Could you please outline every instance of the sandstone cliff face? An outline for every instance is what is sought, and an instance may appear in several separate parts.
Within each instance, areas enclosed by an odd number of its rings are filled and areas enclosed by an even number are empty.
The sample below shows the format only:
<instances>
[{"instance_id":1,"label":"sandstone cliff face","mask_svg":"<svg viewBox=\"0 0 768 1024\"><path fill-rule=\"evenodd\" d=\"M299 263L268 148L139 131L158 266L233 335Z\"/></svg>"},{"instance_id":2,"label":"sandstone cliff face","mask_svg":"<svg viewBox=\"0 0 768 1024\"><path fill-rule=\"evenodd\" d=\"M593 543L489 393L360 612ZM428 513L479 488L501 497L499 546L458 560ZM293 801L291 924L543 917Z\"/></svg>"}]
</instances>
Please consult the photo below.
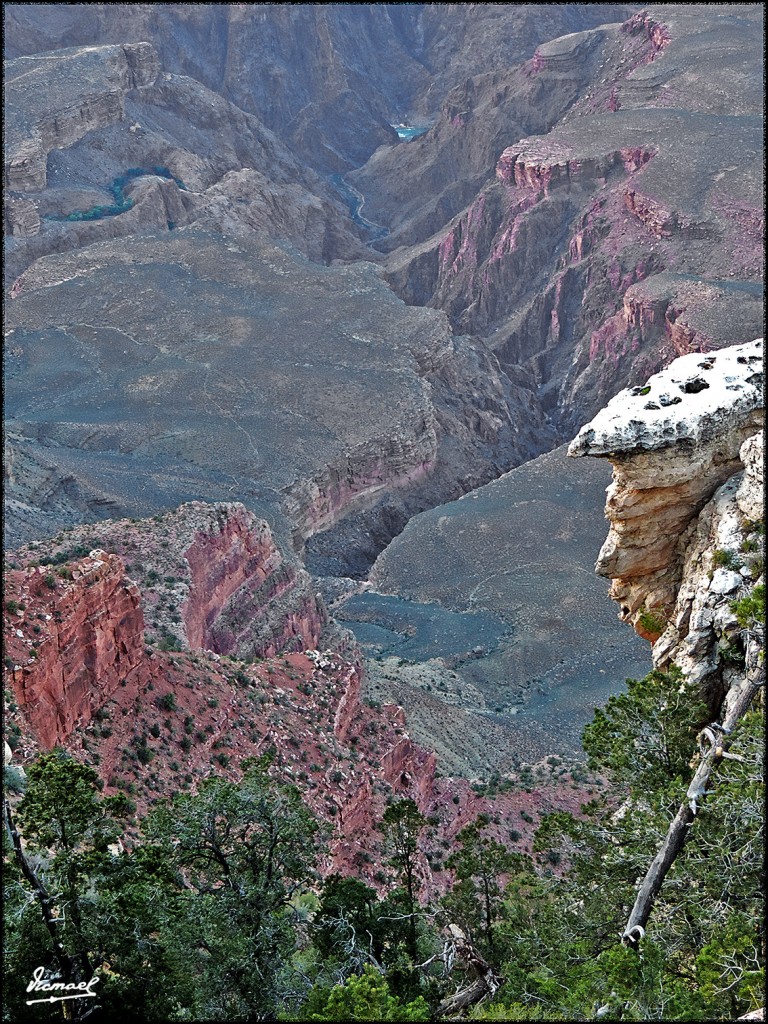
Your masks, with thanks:
<instances>
[{"instance_id":1,"label":"sandstone cliff face","mask_svg":"<svg viewBox=\"0 0 768 1024\"><path fill-rule=\"evenodd\" d=\"M686 533L680 586L668 625L653 647L654 666L665 669L674 663L715 704L744 673L741 661L743 628L732 608L733 602L748 596L757 584L764 583L763 482L763 435L761 431L744 441L739 454L745 471L736 474L718 489Z\"/></svg>"},{"instance_id":2,"label":"sandstone cliff face","mask_svg":"<svg viewBox=\"0 0 768 1024\"><path fill-rule=\"evenodd\" d=\"M316 648L327 617L322 601L312 590L310 579L304 571L285 559L277 547L267 524L259 520L239 504L208 509L199 502L179 509L176 516L193 515L204 520L195 524L194 538L183 554L189 568L189 591L182 607L184 629L189 649L208 649L220 654L236 654L240 657L272 656L282 650Z\"/></svg>"},{"instance_id":3,"label":"sandstone cliff face","mask_svg":"<svg viewBox=\"0 0 768 1024\"><path fill-rule=\"evenodd\" d=\"M16 699L42 745L47 748L66 740L74 731L87 726L96 710L122 686L128 685L131 695L150 679L144 656L144 620L137 586L127 578L121 558L97 549L86 558L70 564L65 576L54 573L49 565L11 571L5 578L6 608L5 648L7 674ZM7 612L10 601L15 611Z\"/></svg>"},{"instance_id":4,"label":"sandstone cliff face","mask_svg":"<svg viewBox=\"0 0 768 1024\"><path fill-rule=\"evenodd\" d=\"M147 640L153 643L163 641L184 650L208 650L218 655L235 655L244 658L272 656L282 651L315 647L327 622L325 607L312 588L310 578L294 558L281 552L267 524L239 503L216 503L190 502L151 520L109 520L69 530L54 541L20 550L19 557L60 560L94 545L119 555L127 565L127 572L140 588L142 604L147 621Z\"/></svg>"},{"instance_id":5,"label":"sandstone cliff face","mask_svg":"<svg viewBox=\"0 0 768 1024\"><path fill-rule=\"evenodd\" d=\"M649 379L646 385L623 392L582 429L569 448L571 456L591 455L608 458L615 469L605 508L611 528L599 556L595 571L612 579L611 595L620 605L622 618L653 643L654 664L664 668L674 661L714 699L722 695L729 669L722 652L739 631L729 603L750 590L762 576L761 557L750 553L759 547L756 520L762 518L762 435L758 432L763 420L762 338L754 342L701 356L693 354L676 359L667 369Z\"/></svg>"},{"instance_id":6,"label":"sandstone cliff face","mask_svg":"<svg viewBox=\"0 0 768 1024\"><path fill-rule=\"evenodd\" d=\"M137 587L127 579L120 558L98 551L61 566L73 579L56 576L54 588L45 583L52 566L12 570L6 577L6 593L25 607L5 611L5 647L18 667L6 668L6 723L13 738L13 762L21 770L38 752L57 743L97 769L109 794L128 787L142 815L153 800L192 788L212 772L237 781L243 758L272 751L274 776L297 784L310 808L333 828L321 871L353 874L384 888L382 837L377 825L390 799L413 798L422 812L436 820L434 843L446 845L458 830L484 812L495 817L501 835L516 827L520 848L530 848L532 814L521 823L521 810L540 814L556 805L575 805L584 796L553 772L533 794L512 791L495 802L474 792L467 779L437 778L435 756L411 741L401 708L362 703L359 665L330 650L311 649L250 664L206 651L166 653L145 645ZM219 556L237 579L248 560L235 556L243 541L234 515L213 548L197 538L192 562L208 561L209 597L226 602L226 593L209 578ZM441 893L450 881L447 871L420 855L418 877L423 895ZM135 822L128 823L126 842L137 835Z\"/></svg>"}]
</instances>

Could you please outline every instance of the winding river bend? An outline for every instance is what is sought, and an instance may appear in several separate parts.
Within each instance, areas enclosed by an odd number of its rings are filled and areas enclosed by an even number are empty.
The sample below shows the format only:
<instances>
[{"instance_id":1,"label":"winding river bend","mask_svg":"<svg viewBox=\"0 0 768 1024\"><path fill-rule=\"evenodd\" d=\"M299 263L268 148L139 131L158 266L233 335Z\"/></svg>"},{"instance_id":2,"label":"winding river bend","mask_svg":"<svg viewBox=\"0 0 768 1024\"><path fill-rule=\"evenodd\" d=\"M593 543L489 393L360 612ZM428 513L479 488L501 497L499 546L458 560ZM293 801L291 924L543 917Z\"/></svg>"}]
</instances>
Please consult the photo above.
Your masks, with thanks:
<instances>
[{"instance_id":1,"label":"winding river bend","mask_svg":"<svg viewBox=\"0 0 768 1024\"><path fill-rule=\"evenodd\" d=\"M113 203L96 205L87 210L74 212L67 214L52 214L44 215L44 220L64 222L87 221L117 216L131 209L134 205L134 201L126 195L124 190L127 183L139 177L150 176L155 176L175 181L179 189L186 190L185 184L166 167L162 166L156 166L150 169L142 168L130 168L123 174L115 178L109 187L109 191L113 198Z\"/></svg>"},{"instance_id":2,"label":"winding river bend","mask_svg":"<svg viewBox=\"0 0 768 1024\"><path fill-rule=\"evenodd\" d=\"M353 221L359 226L370 233L372 237L367 244L372 245L389 234L389 229L381 225L376 224L363 217L361 212L365 202L365 197L345 180L342 174L338 173L330 177L331 183L349 208Z\"/></svg>"}]
</instances>

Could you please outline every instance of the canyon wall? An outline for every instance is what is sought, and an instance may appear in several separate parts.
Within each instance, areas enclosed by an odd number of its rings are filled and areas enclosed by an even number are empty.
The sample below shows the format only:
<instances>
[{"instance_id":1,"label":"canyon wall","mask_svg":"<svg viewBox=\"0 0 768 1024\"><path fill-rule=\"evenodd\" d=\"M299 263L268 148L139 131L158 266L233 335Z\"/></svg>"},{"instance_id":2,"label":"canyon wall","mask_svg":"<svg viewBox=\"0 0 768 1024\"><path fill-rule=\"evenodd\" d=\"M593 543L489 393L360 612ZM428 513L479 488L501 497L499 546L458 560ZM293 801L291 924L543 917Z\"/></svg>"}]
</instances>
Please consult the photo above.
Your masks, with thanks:
<instances>
[{"instance_id":1,"label":"canyon wall","mask_svg":"<svg viewBox=\"0 0 768 1024\"><path fill-rule=\"evenodd\" d=\"M690 354L679 358L644 385L623 391L579 433L569 447L569 455L605 457L613 464L613 481L607 492L606 515L611 526L595 569L612 580L611 597L620 604L620 616L653 644L654 665L664 668L675 662L715 704L728 687L728 677L739 670L727 658L741 631L731 603L748 595L763 581L762 504L763 344L761 340L703 355Z\"/></svg>"},{"instance_id":2,"label":"canyon wall","mask_svg":"<svg viewBox=\"0 0 768 1024\"><path fill-rule=\"evenodd\" d=\"M121 558L97 549L71 565L62 573L54 572L51 565L12 570L5 577L6 612L4 636L5 674L19 705L42 746L47 748L60 743L90 722L94 712L123 685L134 695L139 685L146 685L150 675L144 653L144 620L138 588L127 578Z\"/></svg>"},{"instance_id":3,"label":"canyon wall","mask_svg":"<svg viewBox=\"0 0 768 1024\"><path fill-rule=\"evenodd\" d=\"M679 355L745 342L761 331L764 221L761 166L762 98L756 8L730 8L713 23L705 12L667 4L615 24L541 44L530 62L501 76L474 79L457 111L448 109L433 130L407 147L376 154L352 179L365 195L372 218L392 218L394 232L376 247L389 251L385 264L386 279L407 302L445 309L455 329L485 337L507 372L527 373L545 409L567 436L623 387L639 383ZM471 200L464 191L480 174L471 159L487 151L474 140L486 125L497 146L495 158ZM423 213L411 210L421 167L430 199ZM698 69L706 60L711 70L700 91ZM503 116L518 119L504 139ZM717 55L712 52L710 31L718 31Z\"/></svg>"},{"instance_id":4,"label":"canyon wall","mask_svg":"<svg viewBox=\"0 0 768 1024\"><path fill-rule=\"evenodd\" d=\"M333 5L230 4L199 7L173 3L160 5L110 4L105 5L71 4L57 10L56 17L41 18L36 5L14 4L5 11L5 50L13 58L67 47L151 41L168 73L192 77L249 114L253 114L289 143L302 160L328 173L360 165L380 144L397 141L391 123L410 115L431 118L450 89L473 75L511 66L529 57L536 45L561 34L624 18L635 8L622 4L419 5L415 4Z\"/></svg>"},{"instance_id":5,"label":"canyon wall","mask_svg":"<svg viewBox=\"0 0 768 1024\"><path fill-rule=\"evenodd\" d=\"M7 62L6 231L6 281L13 282L38 257L152 229L172 231L196 220L218 232L286 239L312 258L325 263L334 258L362 258L366 252L356 229L331 186L300 161L259 120L194 79L164 71L154 48L146 42L121 46L75 47ZM123 201L116 207L114 182L124 180L129 169L136 175L123 186Z\"/></svg>"},{"instance_id":6,"label":"canyon wall","mask_svg":"<svg viewBox=\"0 0 768 1024\"><path fill-rule=\"evenodd\" d=\"M124 521L71 531L52 544L13 551L14 568L6 571L4 622L6 709L7 760L20 770L41 751L57 744L97 769L108 793L129 790L141 815L155 800L195 786L212 772L237 781L244 758L271 753L275 777L297 784L309 807L332 827L322 871L357 875L378 888L386 888L380 820L390 800L410 797L435 824L433 841L444 845L481 812L493 813L500 837L515 825L516 843L529 850L534 817L551 808L559 796L574 803L581 797L550 772L534 794L514 790L495 801L474 792L468 780L437 776L435 755L410 739L402 708L362 701L360 664L334 650L320 650L314 645L320 618L303 605L300 581L282 595L282 621L272 612L267 656L254 662L204 648L243 605L257 635L264 609L255 608L284 564L266 528L238 504L208 506L195 502L156 520ZM418 883L424 896L443 892L450 879L441 862L419 854ZM94 529L122 555L95 549L83 556L78 553ZM165 622L187 633L184 643L158 642L157 628ZM127 822L125 842L138 836L136 820ZM295 638L310 648L286 653ZM165 631L164 641L178 639Z\"/></svg>"},{"instance_id":7,"label":"canyon wall","mask_svg":"<svg viewBox=\"0 0 768 1024\"><path fill-rule=\"evenodd\" d=\"M548 447L553 436L526 381L511 381L485 346L453 333L444 312L409 307L390 292L372 263L324 267L253 236L227 237L194 226L137 235L39 259L17 280L9 313L6 413L15 469L9 480L6 534L11 545L58 528L72 518L144 517L194 498L225 501L234 493L299 551L307 538L361 509L385 544L393 535L379 503L397 503L401 517L456 496ZM343 563L351 546L345 533L334 540L335 556Z\"/></svg>"},{"instance_id":8,"label":"canyon wall","mask_svg":"<svg viewBox=\"0 0 768 1024\"><path fill-rule=\"evenodd\" d=\"M69 54L19 58L5 66L5 112L7 131L4 153L4 185L9 190L39 192L47 185L47 158L52 149L67 149L88 133L118 122L124 118L126 97L130 91L151 86L159 73L159 60L155 48L146 42L88 48L78 53L78 59L70 61L65 103L60 77L61 65Z\"/></svg>"},{"instance_id":9,"label":"canyon wall","mask_svg":"<svg viewBox=\"0 0 768 1024\"><path fill-rule=\"evenodd\" d=\"M7 653L14 693L43 745L51 746L87 725L95 711L121 687L129 684L131 695L151 677L145 642L167 649L203 650L249 658L270 656L284 650L316 647L328 619L323 603L313 590L308 575L278 550L267 525L237 503L208 506L195 501L153 521L110 521L60 535L60 541L14 553L18 559L42 564L11 571L7 578Z\"/></svg>"}]
</instances>

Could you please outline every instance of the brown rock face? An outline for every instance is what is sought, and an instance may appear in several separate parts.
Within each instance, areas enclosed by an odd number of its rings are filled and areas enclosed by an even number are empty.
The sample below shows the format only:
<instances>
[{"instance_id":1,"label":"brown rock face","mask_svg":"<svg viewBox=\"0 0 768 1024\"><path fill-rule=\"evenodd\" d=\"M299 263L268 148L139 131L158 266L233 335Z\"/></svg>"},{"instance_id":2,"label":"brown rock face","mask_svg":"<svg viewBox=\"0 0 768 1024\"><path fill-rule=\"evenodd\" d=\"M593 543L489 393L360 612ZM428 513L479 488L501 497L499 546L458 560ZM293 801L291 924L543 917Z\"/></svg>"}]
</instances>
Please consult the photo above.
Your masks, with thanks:
<instances>
[{"instance_id":1,"label":"brown rock face","mask_svg":"<svg viewBox=\"0 0 768 1024\"><path fill-rule=\"evenodd\" d=\"M107 701L126 679L134 690L140 678L147 677L144 659L144 620L137 587L126 576L121 558L95 549L90 556L70 565L71 579L64 579L44 567L13 571L6 580L6 591L23 608L10 616L6 631L6 651L16 664L9 674L16 699L44 747L50 747L65 740L75 730L89 724L95 710Z\"/></svg>"},{"instance_id":2,"label":"brown rock face","mask_svg":"<svg viewBox=\"0 0 768 1024\"><path fill-rule=\"evenodd\" d=\"M615 471L607 493L606 514L611 528L599 556L595 571L612 580L610 596L621 605L621 618L632 623L638 633L653 642L660 637L674 606L680 584L687 532L716 490L743 467L741 448L758 429L763 419L762 376L762 340L703 356L692 354L676 359L667 369L649 379L646 385L623 391L581 431L568 450L571 455L593 454L609 458Z\"/></svg>"}]
</instances>

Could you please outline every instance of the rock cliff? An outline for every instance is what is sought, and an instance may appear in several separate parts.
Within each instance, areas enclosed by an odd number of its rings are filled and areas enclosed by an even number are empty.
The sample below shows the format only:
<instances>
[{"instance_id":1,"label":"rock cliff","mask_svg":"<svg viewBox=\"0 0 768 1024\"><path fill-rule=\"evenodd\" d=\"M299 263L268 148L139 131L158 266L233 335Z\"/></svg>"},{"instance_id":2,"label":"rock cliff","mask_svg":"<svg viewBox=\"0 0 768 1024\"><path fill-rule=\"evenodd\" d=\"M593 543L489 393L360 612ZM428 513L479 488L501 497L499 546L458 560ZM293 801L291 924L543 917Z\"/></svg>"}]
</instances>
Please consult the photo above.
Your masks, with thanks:
<instances>
[{"instance_id":1,"label":"rock cliff","mask_svg":"<svg viewBox=\"0 0 768 1024\"><path fill-rule=\"evenodd\" d=\"M392 215L395 231L378 246L392 250L385 263L387 280L407 302L444 308L456 329L485 336L504 369L524 368L535 383L543 405L567 436L626 384L637 384L680 354L745 342L761 331L764 218L757 134L762 130L755 9L731 8L713 24L704 10L689 14L683 6L665 5L619 24L570 35L540 47L537 56L505 80L475 80L460 124L444 120L414 144L420 149L376 155L352 177L376 220L403 209L421 192L413 179L422 166L431 196L430 214ZM482 155L485 147L471 142L474 110L498 142L495 183L487 180L460 213L455 201L480 174L469 157L449 157L459 135L471 135L465 153ZM716 61L710 77L723 94L693 88L701 62ZM504 141L501 115L519 118ZM430 169L442 153L446 155L442 178ZM709 30L720 33L717 55L713 55Z\"/></svg>"},{"instance_id":2,"label":"rock cliff","mask_svg":"<svg viewBox=\"0 0 768 1024\"><path fill-rule=\"evenodd\" d=\"M14 293L8 348L6 412L11 446L19 454L7 497L18 502L5 523L13 546L31 535L21 521L21 505L42 506L42 492L64 492L62 504L86 506L88 518L145 516L195 498L226 501L235 490L248 506L300 549L307 537L330 527L352 510L369 510L384 498L402 503L406 514L457 496L547 447L552 436L529 388L510 380L486 348L452 332L443 312L409 308L392 294L371 264L323 267L253 236L228 238L192 227L93 244L79 251L41 258L21 276ZM46 527L60 528L68 518L56 518L60 499L51 497ZM340 536L336 548L341 558L349 540Z\"/></svg>"},{"instance_id":3,"label":"rock cliff","mask_svg":"<svg viewBox=\"0 0 768 1024\"><path fill-rule=\"evenodd\" d=\"M740 627L731 606L762 581L762 461L763 385L762 339L703 356L692 354L680 358L641 386L623 392L579 432L568 450L571 456L591 455L610 459L614 472L605 507L611 528L599 556L595 571L612 579L611 595L621 607L621 617L652 642L654 663L662 669L675 662L716 705L736 668L729 661L729 652L737 656Z\"/></svg>"},{"instance_id":4,"label":"rock cliff","mask_svg":"<svg viewBox=\"0 0 768 1024\"><path fill-rule=\"evenodd\" d=\"M139 685L146 685L151 675L144 656L144 620L138 588L127 578L121 558L97 549L58 574L48 565L12 570L5 576L6 612L4 644L6 673L16 699L40 743L47 748L66 740L72 733L87 726L96 711L122 684L135 694Z\"/></svg>"},{"instance_id":5,"label":"rock cliff","mask_svg":"<svg viewBox=\"0 0 768 1024\"><path fill-rule=\"evenodd\" d=\"M205 506L195 502L159 520L103 524L100 537L124 549L123 557L97 549L82 557L77 554L85 537L75 530L55 545L13 552L17 568L6 570L4 621L6 724L15 766L20 769L39 751L58 744L97 768L108 792L130 792L141 815L156 798L193 788L212 772L237 780L243 758L272 751L274 775L297 784L310 807L334 828L322 870L355 874L381 887L381 835L376 826L391 798L411 797L435 823L435 842L447 845L456 832L483 811L494 815L500 831L516 825L517 844L528 849L535 817L557 805L575 805L582 795L567 775L546 769L535 794L515 790L494 801L475 792L466 779L437 778L435 756L409 738L402 709L362 702L359 665L333 650L308 649L252 662L200 648L231 614L233 598L258 619L254 598L265 599L263 582L278 574L280 559L266 529L237 505ZM419 881L424 894L442 891L450 880L441 863L420 856ZM171 624L180 619L189 636L184 643L155 642L163 614ZM299 638L312 642L317 616ZM289 611L283 618L292 632L297 623ZM129 824L125 841L136 835L136 821ZM173 568L181 578L159 575ZM180 551L189 569L184 579ZM302 597L294 594L293 605L301 607ZM280 626L273 623L275 648Z\"/></svg>"},{"instance_id":6,"label":"rock cliff","mask_svg":"<svg viewBox=\"0 0 768 1024\"><path fill-rule=\"evenodd\" d=\"M126 97L129 91L151 86L160 70L156 48L145 42L74 49L56 54L22 57L7 63L5 71L5 111L7 132L4 155L4 184L8 190L34 192L42 190L47 184L47 156L53 149L67 149L88 133L118 122L124 118Z\"/></svg>"},{"instance_id":7,"label":"rock cliff","mask_svg":"<svg viewBox=\"0 0 768 1024\"><path fill-rule=\"evenodd\" d=\"M186 650L208 650L216 654L247 658L271 656L279 652L317 646L328 620L323 602L315 593L309 577L291 554L283 554L274 540L268 524L248 511L241 503L207 504L195 501L149 520L109 520L61 532L55 540L18 549L16 558L58 565L91 548L102 548L123 559L128 576L141 587L142 604L147 620L147 640Z\"/></svg>"}]
</instances>

